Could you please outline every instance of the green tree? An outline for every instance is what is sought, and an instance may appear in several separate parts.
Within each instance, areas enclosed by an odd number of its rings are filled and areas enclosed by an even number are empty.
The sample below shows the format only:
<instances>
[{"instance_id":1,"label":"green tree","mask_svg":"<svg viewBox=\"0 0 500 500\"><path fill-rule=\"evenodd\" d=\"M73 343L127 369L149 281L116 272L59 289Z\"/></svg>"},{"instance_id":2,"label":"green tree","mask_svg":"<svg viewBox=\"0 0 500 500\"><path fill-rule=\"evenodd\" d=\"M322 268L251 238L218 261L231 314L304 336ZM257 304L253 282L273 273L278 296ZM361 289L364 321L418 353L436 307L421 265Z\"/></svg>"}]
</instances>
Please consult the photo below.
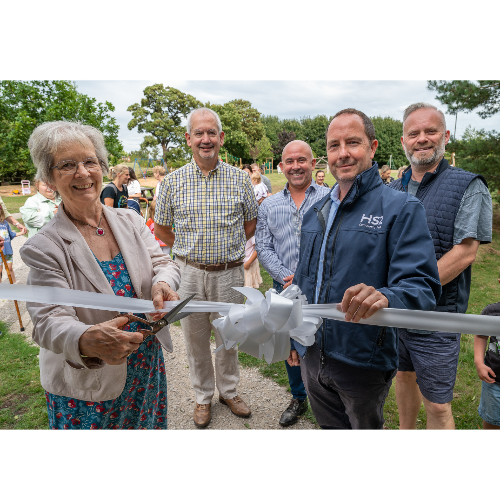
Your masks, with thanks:
<instances>
[{"instance_id":1,"label":"green tree","mask_svg":"<svg viewBox=\"0 0 500 500\"><path fill-rule=\"evenodd\" d=\"M326 147L326 141L325 134L331 119L324 115L318 115L312 118L308 117L301 118L301 131L296 137L308 143L318 156L327 156Z\"/></svg>"},{"instance_id":2,"label":"green tree","mask_svg":"<svg viewBox=\"0 0 500 500\"><path fill-rule=\"evenodd\" d=\"M119 127L115 118L110 115L115 109L111 102L98 103L95 98L79 93L75 84L68 81L11 81L1 80L0 85L0 178L11 180L18 177L31 178L35 172L27 146L28 139L35 127L45 122L58 120L77 121L96 127L103 133L106 147L110 155L110 162L115 165L121 158L123 147L118 138Z\"/></svg>"},{"instance_id":3,"label":"green tree","mask_svg":"<svg viewBox=\"0 0 500 500\"><path fill-rule=\"evenodd\" d=\"M379 166L388 165L391 154L393 163L396 167L400 167L409 164L403 150L400 139L402 135L403 125L401 121L388 117L378 117L371 118L374 125L377 139L379 143L374 159Z\"/></svg>"},{"instance_id":4,"label":"green tree","mask_svg":"<svg viewBox=\"0 0 500 500\"><path fill-rule=\"evenodd\" d=\"M480 80L476 81L462 80L445 81L441 80L429 80L427 89L437 91L437 100L446 105L450 114L455 114L461 111L468 113L475 110L482 119L492 116L500 111L500 81L494 80ZM495 191L500 190L500 180L498 172L500 172L500 134L495 131L476 130L468 127L461 140L452 138L447 147L447 151L456 153L456 166L483 175L488 183L490 190Z\"/></svg>"},{"instance_id":5,"label":"green tree","mask_svg":"<svg viewBox=\"0 0 500 500\"><path fill-rule=\"evenodd\" d=\"M259 153L257 159L258 163L262 163L267 159L265 158L269 158L273 157L272 145L271 144L270 140L265 136L264 136L257 142L257 146L259 149Z\"/></svg>"},{"instance_id":6,"label":"green tree","mask_svg":"<svg viewBox=\"0 0 500 500\"><path fill-rule=\"evenodd\" d=\"M281 162L281 157L283 150L288 143L296 139L296 134L293 132L291 132L284 130L282 132L278 133L278 137L276 143L272 147L273 152L275 156L276 162Z\"/></svg>"},{"instance_id":7,"label":"green tree","mask_svg":"<svg viewBox=\"0 0 500 500\"><path fill-rule=\"evenodd\" d=\"M222 104L224 105L207 103L206 106L217 112L221 120L223 130L225 134L224 145L220 152L227 152L235 157L242 158L245 163L251 159L250 148L265 136L265 131L264 126L260 120L261 114L253 107L249 101L239 99Z\"/></svg>"},{"instance_id":8,"label":"green tree","mask_svg":"<svg viewBox=\"0 0 500 500\"><path fill-rule=\"evenodd\" d=\"M263 123L266 135L274 146L275 153L274 158L275 162L279 162L281 158L281 153L284 146L278 139L278 135L284 131L295 134L295 139L306 141L319 156L326 156L326 146L325 133L329 123L332 120L323 115L318 115L314 117L302 117L300 120L296 119L285 119L281 120L276 116L268 115L261 118Z\"/></svg>"},{"instance_id":9,"label":"green tree","mask_svg":"<svg viewBox=\"0 0 500 500\"><path fill-rule=\"evenodd\" d=\"M482 108L477 114L482 118L487 118L497 113L500 109L500 81L496 80L479 80L475 82L467 80L454 80L450 81L438 80L429 80L427 86L429 90L436 91L438 95L436 97L441 103L447 106L449 114L455 114L461 111L468 113L478 108Z\"/></svg>"},{"instance_id":10,"label":"green tree","mask_svg":"<svg viewBox=\"0 0 500 500\"><path fill-rule=\"evenodd\" d=\"M272 144L276 143L278 138L278 133L283 130L283 125L281 121L278 116L272 115L263 115L261 118L261 122L263 125L266 136Z\"/></svg>"},{"instance_id":11,"label":"green tree","mask_svg":"<svg viewBox=\"0 0 500 500\"><path fill-rule=\"evenodd\" d=\"M460 140L451 140L446 148L456 153L456 166L469 171L483 175L487 181L490 191L497 192L500 188L500 135L495 131L476 130L469 126L464 133Z\"/></svg>"},{"instance_id":12,"label":"green tree","mask_svg":"<svg viewBox=\"0 0 500 500\"><path fill-rule=\"evenodd\" d=\"M177 154L173 151L185 142L185 128L181 124L182 120L195 108L202 106L201 102L191 95L169 86L165 87L160 83L144 88L144 97L140 103L133 104L126 109L132 113L133 118L128 124L128 129L131 130L136 127L139 133L147 133L141 145L141 149L150 148L156 145L160 145L163 151L164 160L170 160Z\"/></svg>"}]
</instances>

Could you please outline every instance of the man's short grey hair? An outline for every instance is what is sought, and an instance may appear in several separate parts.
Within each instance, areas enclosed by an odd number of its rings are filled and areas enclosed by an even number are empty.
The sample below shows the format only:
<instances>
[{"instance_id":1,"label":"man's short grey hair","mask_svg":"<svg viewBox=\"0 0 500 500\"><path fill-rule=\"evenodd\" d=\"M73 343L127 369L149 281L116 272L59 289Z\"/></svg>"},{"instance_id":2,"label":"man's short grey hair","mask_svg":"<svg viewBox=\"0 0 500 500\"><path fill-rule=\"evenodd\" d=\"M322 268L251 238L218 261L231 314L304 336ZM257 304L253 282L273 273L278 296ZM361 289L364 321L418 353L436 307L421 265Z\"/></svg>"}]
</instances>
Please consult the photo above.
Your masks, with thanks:
<instances>
[{"instance_id":1,"label":"man's short grey hair","mask_svg":"<svg viewBox=\"0 0 500 500\"><path fill-rule=\"evenodd\" d=\"M89 125L85 125L79 122L61 121L45 122L34 129L29 139L28 145L33 163L37 170L35 177L35 181L52 182L52 172L51 167L55 166L54 157L58 150L68 145L77 143L84 145L87 141L91 142L95 150L96 156L102 160L102 170L106 176L108 172L108 154L105 146L103 134L97 129ZM66 158L71 161L74 158Z\"/></svg>"},{"instance_id":2,"label":"man's short grey hair","mask_svg":"<svg viewBox=\"0 0 500 500\"><path fill-rule=\"evenodd\" d=\"M444 113L435 106L431 104L422 102L418 102L407 107L404 112L403 119L403 129L404 127L404 123L410 114L417 110L422 109L433 109L439 112L441 116L444 131L446 131L446 121Z\"/></svg>"},{"instance_id":3,"label":"man's short grey hair","mask_svg":"<svg viewBox=\"0 0 500 500\"><path fill-rule=\"evenodd\" d=\"M218 114L213 110L209 108L204 107L200 107L195 109L191 111L187 117L187 124L186 128L188 134L191 134L191 124L192 118L195 114L200 113L211 113L215 119L217 123L218 133L220 134L222 131L222 126L220 118Z\"/></svg>"}]
</instances>

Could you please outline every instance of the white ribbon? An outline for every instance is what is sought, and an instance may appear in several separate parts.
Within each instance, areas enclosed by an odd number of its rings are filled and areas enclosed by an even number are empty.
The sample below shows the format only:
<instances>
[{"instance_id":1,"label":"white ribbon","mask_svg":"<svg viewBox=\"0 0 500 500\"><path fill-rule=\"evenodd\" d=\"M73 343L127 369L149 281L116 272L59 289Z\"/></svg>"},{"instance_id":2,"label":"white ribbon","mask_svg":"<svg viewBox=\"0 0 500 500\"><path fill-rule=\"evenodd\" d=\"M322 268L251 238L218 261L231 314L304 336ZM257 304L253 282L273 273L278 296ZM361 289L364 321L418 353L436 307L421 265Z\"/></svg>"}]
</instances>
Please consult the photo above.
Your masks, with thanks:
<instances>
[{"instance_id":1,"label":"white ribbon","mask_svg":"<svg viewBox=\"0 0 500 500\"><path fill-rule=\"evenodd\" d=\"M213 321L214 327L218 330L223 343L217 350L224 348L229 349L237 346L240 350L260 359L263 357L269 363L287 359L290 352L290 337L306 347L315 342L315 334L322 322L323 318L344 321L345 314L336 309L337 304L307 304L307 300L296 285L291 285L279 295L272 289L264 294L250 287L233 288L247 297L245 305L218 302L190 301L181 312L218 312L222 317ZM500 317L480 315L408 310L386 308L378 311L369 318L360 320L359 323L373 325L489 336L500 335ZM152 301L74 290L41 286L0 284L0 299L14 300L135 313L156 313ZM181 301L164 302L164 308L158 311L169 312Z\"/></svg>"},{"instance_id":2,"label":"white ribbon","mask_svg":"<svg viewBox=\"0 0 500 500\"><path fill-rule=\"evenodd\" d=\"M240 350L260 359L264 356L266 362L271 363L288 358L290 351L290 337L307 347L314 344L316 332L322 322L321 316L304 315L303 306L308 302L296 285L292 285L278 295L273 289L266 292L265 297L257 290L247 287L233 287L248 298L245 305L233 305L227 315L213 321L213 325L218 331L223 342L216 352L222 348L230 349L237 344Z\"/></svg>"}]
</instances>

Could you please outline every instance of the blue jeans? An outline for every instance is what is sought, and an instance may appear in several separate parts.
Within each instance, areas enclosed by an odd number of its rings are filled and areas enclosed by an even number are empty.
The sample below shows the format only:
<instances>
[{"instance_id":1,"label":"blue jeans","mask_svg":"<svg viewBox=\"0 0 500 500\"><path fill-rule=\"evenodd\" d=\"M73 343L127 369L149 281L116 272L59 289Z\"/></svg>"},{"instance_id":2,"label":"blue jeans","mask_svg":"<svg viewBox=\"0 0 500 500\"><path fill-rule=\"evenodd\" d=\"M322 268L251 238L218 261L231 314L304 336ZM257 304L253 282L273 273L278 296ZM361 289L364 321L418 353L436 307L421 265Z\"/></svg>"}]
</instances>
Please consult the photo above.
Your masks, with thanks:
<instances>
[{"instance_id":1,"label":"blue jeans","mask_svg":"<svg viewBox=\"0 0 500 500\"><path fill-rule=\"evenodd\" d=\"M302 378L300 366L290 366L286 360L285 365L287 372L290 387L293 398L302 401L306 399L307 395ZM273 288L280 294L283 290L283 285L273 279Z\"/></svg>"}]
</instances>

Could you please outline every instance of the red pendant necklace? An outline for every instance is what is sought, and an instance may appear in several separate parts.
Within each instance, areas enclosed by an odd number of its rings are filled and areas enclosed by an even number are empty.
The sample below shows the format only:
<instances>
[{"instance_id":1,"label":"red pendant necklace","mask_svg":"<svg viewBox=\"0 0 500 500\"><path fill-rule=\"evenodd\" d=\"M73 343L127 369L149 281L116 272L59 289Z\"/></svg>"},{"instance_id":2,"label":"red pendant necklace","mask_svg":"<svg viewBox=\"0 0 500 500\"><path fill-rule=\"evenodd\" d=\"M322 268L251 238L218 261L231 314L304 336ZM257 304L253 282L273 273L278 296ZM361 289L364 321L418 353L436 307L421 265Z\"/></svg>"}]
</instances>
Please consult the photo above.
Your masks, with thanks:
<instances>
[{"instance_id":1,"label":"red pendant necklace","mask_svg":"<svg viewBox=\"0 0 500 500\"><path fill-rule=\"evenodd\" d=\"M73 217L66 211L65 211L69 218L74 221L83 224L87 225L97 230L95 231L98 236L103 236L105 235L105 231L102 227L98 227L100 226L104 210L101 211L101 216L97 226L94 226L85 222L78 220Z\"/></svg>"}]
</instances>

